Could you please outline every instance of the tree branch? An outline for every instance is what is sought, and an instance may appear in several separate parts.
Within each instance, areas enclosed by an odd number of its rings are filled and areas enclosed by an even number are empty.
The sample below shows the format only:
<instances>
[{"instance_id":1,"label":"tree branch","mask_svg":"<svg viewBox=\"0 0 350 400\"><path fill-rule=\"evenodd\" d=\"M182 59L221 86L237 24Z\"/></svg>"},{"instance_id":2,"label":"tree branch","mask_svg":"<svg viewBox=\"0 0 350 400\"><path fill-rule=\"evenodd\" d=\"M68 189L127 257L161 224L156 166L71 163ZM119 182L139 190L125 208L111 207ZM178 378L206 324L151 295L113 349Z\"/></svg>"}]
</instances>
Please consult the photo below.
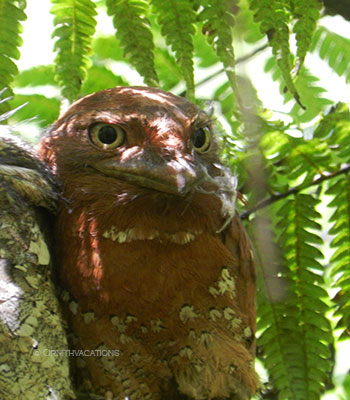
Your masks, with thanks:
<instances>
[{"instance_id":1,"label":"tree branch","mask_svg":"<svg viewBox=\"0 0 350 400\"><path fill-rule=\"evenodd\" d=\"M350 5L348 0L339 0L335 2L334 0L323 0L323 1L325 8L326 13L330 15L340 15L345 19L349 21L350 21Z\"/></svg>"},{"instance_id":2,"label":"tree branch","mask_svg":"<svg viewBox=\"0 0 350 400\"><path fill-rule=\"evenodd\" d=\"M287 191L286 192L271 196L259 202L255 206L248 210L241 213L240 216L241 220L246 219L253 213L258 210L266 207L273 203L289 196L290 195L295 194L301 191L310 187L318 185L339 175L345 174L350 172L350 165L346 165L348 166L342 168L337 172L322 176L313 181L311 184L305 185L301 185L297 187L292 188Z\"/></svg>"}]
</instances>

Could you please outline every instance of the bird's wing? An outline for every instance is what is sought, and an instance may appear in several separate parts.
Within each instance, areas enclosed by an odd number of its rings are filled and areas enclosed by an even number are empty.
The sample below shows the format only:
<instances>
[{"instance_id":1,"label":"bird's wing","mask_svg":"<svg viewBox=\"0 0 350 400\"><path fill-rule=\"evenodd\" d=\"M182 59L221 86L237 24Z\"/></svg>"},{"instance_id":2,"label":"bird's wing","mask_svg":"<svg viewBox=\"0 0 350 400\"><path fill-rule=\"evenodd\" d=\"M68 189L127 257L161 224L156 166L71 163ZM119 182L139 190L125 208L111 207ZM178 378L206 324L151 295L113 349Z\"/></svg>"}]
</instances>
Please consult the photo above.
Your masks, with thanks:
<instances>
[{"instance_id":1,"label":"bird's wing","mask_svg":"<svg viewBox=\"0 0 350 400\"><path fill-rule=\"evenodd\" d=\"M256 326L256 307L255 303L256 293L256 268L250 241L242 224L238 215L236 215L223 233L223 241L225 245L236 260L238 268L236 275L237 280L236 285L237 300L240 308L246 317L246 320L251 330L253 339L251 342L251 351L254 351L255 339L254 341Z\"/></svg>"},{"instance_id":2,"label":"bird's wing","mask_svg":"<svg viewBox=\"0 0 350 400\"><path fill-rule=\"evenodd\" d=\"M19 141L11 134L0 132L0 358L1 362L0 383L0 398L13 399L70 399L75 398L69 376L68 349L64 323L60 313L55 287L52 278L52 265L48 242L49 236L46 232L49 224L48 219L43 218L43 212L53 212L56 206L57 194L54 182L46 169L28 146Z\"/></svg>"}]
</instances>

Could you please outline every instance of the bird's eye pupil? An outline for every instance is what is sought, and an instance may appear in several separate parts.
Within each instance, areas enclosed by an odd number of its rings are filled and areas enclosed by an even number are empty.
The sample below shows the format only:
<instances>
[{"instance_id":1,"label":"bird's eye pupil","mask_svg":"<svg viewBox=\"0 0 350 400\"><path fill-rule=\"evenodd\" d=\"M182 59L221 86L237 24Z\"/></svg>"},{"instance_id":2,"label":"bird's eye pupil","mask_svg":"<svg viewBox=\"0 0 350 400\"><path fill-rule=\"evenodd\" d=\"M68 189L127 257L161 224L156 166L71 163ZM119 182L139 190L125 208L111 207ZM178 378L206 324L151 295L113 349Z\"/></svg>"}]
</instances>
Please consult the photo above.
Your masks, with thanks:
<instances>
[{"instance_id":1,"label":"bird's eye pupil","mask_svg":"<svg viewBox=\"0 0 350 400\"><path fill-rule=\"evenodd\" d=\"M203 129L199 129L197 130L196 131L193 140L193 144L195 148L202 148L202 147L205 143L206 139L206 135Z\"/></svg>"},{"instance_id":2,"label":"bird's eye pupil","mask_svg":"<svg viewBox=\"0 0 350 400\"><path fill-rule=\"evenodd\" d=\"M211 139L211 133L210 128L206 126L207 127L197 128L194 132L192 138L192 144L194 148L197 152L202 153L206 152L210 147Z\"/></svg>"},{"instance_id":3,"label":"bird's eye pupil","mask_svg":"<svg viewBox=\"0 0 350 400\"><path fill-rule=\"evenodd\" d=\"M98 133L98 137L101 142L102 143L108 145L114 143L117 138L117 133L114 127L112 126L104 125L106 126L101 127Z\"/></svg>"},{"instance_id":4,"label":"bird's eye pupil","mask_svg":"<svg viewBox=\"0 0 350 400\"><path fill-rule=\"evenodd\" d=\"M124 143L125 137L125 133L124 129L117 125L102 122L100 123L95 123L88 127L88 132L89 138L93 144L101 149L106 150L113 150L120 146Z\"/></svg>"}]
</instances>

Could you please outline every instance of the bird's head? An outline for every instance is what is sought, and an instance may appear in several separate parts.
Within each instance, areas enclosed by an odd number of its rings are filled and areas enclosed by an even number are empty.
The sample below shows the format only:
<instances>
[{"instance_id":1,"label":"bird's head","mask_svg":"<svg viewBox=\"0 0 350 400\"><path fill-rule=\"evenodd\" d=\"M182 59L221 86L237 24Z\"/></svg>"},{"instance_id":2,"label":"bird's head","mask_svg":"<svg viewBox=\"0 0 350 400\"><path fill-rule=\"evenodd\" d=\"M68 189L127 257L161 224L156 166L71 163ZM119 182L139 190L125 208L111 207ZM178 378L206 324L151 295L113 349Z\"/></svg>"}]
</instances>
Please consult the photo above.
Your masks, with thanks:
<instances>
[{"instance_id":1,"label":"bird's head","mask_svg":"<svg viewBox=\"0 0 350 400\"><path fill-rule=\"evenodd\" d=\"M104 90L85 97L74 103L58 120L52 127L48 136L41 141L41 156L61 179L78 175L96 183L101 180L110 182L110 187L123 184L145 192L155 192L181 199L192 195L196 192L209 192L221 197L222 203L235 201L236 180L219 161L217 145L209 116L189 101L158 89L146 87L117 87L112 89Z\"/></svg>"}]
</instances>

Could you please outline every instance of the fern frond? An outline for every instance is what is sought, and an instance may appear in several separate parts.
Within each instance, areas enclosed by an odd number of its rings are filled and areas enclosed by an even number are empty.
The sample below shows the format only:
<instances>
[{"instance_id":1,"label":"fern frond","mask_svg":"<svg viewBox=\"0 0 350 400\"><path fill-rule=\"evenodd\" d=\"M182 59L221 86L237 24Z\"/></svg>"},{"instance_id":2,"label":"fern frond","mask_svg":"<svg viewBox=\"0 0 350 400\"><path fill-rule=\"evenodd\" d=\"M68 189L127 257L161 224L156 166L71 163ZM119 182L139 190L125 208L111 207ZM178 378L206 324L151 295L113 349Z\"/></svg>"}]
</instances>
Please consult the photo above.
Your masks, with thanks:
<instances>
[{"instance_id":1,"label":"fern frond","mask_svg":"<svg viewBox=\"0 0 350 400\"><path fill-rule=\"evenodd\" d=\"M183 80L182 70L177 63L175 57L170 52L168 48L157 47L155 50L155 61L156 67L161 84L162 89L169 91Z\"/></svg>"},{"instance_id":2,"label":"fern frond","mask_svg":"<svg viewBox=\"0 0 350 400\"><path fill-rule=\"evenodd\" d=\"M60 102L55 98L49 98L49 97L37 94L29 95L25 95L17 94L14 98L10 103L11 107L15 108L25 105L25 106L18 110L14 116L13 120L17 122L18 121L32 120L36 123L42 128L46 127L54 122L58 118L59 114L60 106Z\"/></svg>"},{"instance_id":3,"label":"fern frond","mask_svg":"<svg viewBox=\"0 0 350 400\"><path fill-rule=\"evenodd\" d=\"M329 181L329 187L326 193L333 197L328 206L334 209L330 221L333 225L329 233L334 236L330 245L335 251L330 261L330 265L335 287L340 289L334 299L336 306L335 316L340 317L336 327L341 329L341 338L345 339L349 337L350 316L349 312L350 308L350 299L349 295L350 287L350 178L349 174L343 174L334 178ZM334 159L333 163L340 169L342 165L350 163L350 113L349 106L345 104L340 103L332 109L330 113L323 118L315 131L315 136L324 141L327 145L331 147L334 154Z\"/></svg>"},{"instance_id":4,"label":"fern frond","mask_svg":"<svg viewBox=\"0 0 350 400\"><path fill-rule=\"evenodd\" d=\"M33 87L37 86L50 85L55 86L56 84L54 77L54 65L39 65L26 70L20 72L16 76L13 84L17 87L26 87L30 86Z\"/></svg>"},{"instance_id":5,"label":"fern frond","mask_svg":"<svg viewBox=\"0 0 350 400\"><path fill-rule=\"evenodd\" d=\"M340 76L343 76L348 84L350 81L350 54L349 50L350 46L350 39L345 38L342 36L328 30L327 28L320 26L316 31L311 50L319 53L320 58L328 62L329 66Z\"/></svg>"},{"instance_id":6,"label":"fern frond","mask_svg":"<svg viewBox=\"0 0 350 400\"><path fill-rule=\"evenodd\" d=\"M109 59L119 61L124 61L123 54L123 49L121 48L120 41L114 36L98 36L92 41L93 56L99 60L105 61L103 60Z\"/></svg>"},{"instance_id":7,"label":"fern frond","mask_svg":"<svg viewBox=\"0 0 350 400\"><path fill-rule=\"evenodd\" d=\"M190 101L194 101L195 97L195 91L193 65L193 36L195 32L196 13L193 8L193 3L189 0L173 0L169 1L159 0L151 0L153 5L161 28L161 33L165 38L167 43L175 53L176 59L181 69L186 85L186 95Z\"/></svg>"},{"instance_id":8,"label":"fern frond","mask_svg":"<svg viewBox=\"0 0 350 400\"><path fill-rule=\"evenodd\" d=\"M261 268L258 296L258 330L260 334L258 341L262 354L262 360L269 374L272 387L278 391L278 399L318 400L328 378L331 367L329 347L332 343L331 327L325 315L330 311L328 293L323 287L323 268L319 260L323 257L318 248L323 243L321 236L320 215L317 210L318 201L312 194L292 194L274 203L266 210L260 211L252 222L254 231L260 232L259 236L254 238ZM292 185L311 183L316 175L328 170L330 155L324 142L318 138L307 141L303 138L289 136L281 124L266 122L259 131L258 140L253 148L249 148L246 160L254 159L246 165L251 182L258 174L262 180L265 175L269 176L267 182L253 182L252 192L263 189L276 194L286 192ZM258 225L262 216L271 215L272 224L269 230ZM253 164L258 155L263 158L262 162ZM250 198L259 197L259 193L254 194Z\"/></svg>"},{"instance_id":9,"label":"fern frond","mask_svg":"<svg viewBox=\"0 0 350 400\"><path fill-rule=\"evenodd\" d=\"M262 312L263 326L265 330L260 338L265 354L264 361L274 385L279 391L279 398L290 399L318 400L323 390L331 367L329 346L333 343L330 325L325 315L329 308L326 302L329 294L322 287L324 283L322 275L323 268L318 260L323 256L316 246L323 243L320 237L320 225L315 221L321 217L316 210L317 201L312 195L304 194L298 194L279 202L276 208L277 223L276 227L277 241L280 245L286 267L282 273L289 285L290 295L278 305L270 305L270 311ZM269 328L265 314L269 314L269 320L273 321L276 327Z\"/></svg>"},{"instance_id":10,"label":"fern frond","mask_svg":"<svg viewBox=\"0 0 350 400\"><path fill-rule=\"evenodd\" d=\"M233 117L235 106L235 102L234 95L231 89L229 82L225 81L222 85L217 88L214 93L213 99L217 101L220 108L221 113L222 113L229 124L233 123L234 117Z\"/></svg>"},{"instance_id":11,"label":"fern frond","mask_svg":"<svg viewBox=\"0 0 350 400\"><path fill-rule=\"evenodd\" d=\"M295 187L305 186L312 183L318 177L335 170L332 164L332 154L327 143L316 138L307 141L303 138L294 138L282 131L275 129L265 134L261 141L260 146L265 158L269 172L269 181L268 183L269 191L277 195Z\"/></svg>"},{"instance_id":12,"label":"fern frond","mask_svg":"<svg viewBox=\"0 0 350 400\"><path fill-rule=\"evenodd\" d=\"M306 68L302 67L295 81L295 85L303 100L303 104L307 107L302 108L299 104L295 103L290 112L290 114L296 122L301 123L310 121L319 115L325 108L334 102L324 96L327 92L324 88L318 85L319 79Z\"/></svg>"},{"instance_id":13,"label":"fern frond","mask_svg":"<svg viewBox=\"0 0 350 400\"><path fill-rule=\"evenodd\" d=\"M158 79L154 64L154 57L153 53L154 49L153 37L149 22L146 16L148 12L148 3L144 0L106 0L108 14L113 16L113 24L117 31L116 34L119 39L121 44L124 48L124 56L128 58L132 64L144 79L146 84L152 86L158 86Z\"/></svg>"},{"instance_id":14,"label":"fern frond","mask_svg":"<svg viewBox=\"0 0 350 400\"><path fill-rule=\"evenodd\" d=\"M222 155L224 156L225 160L231 167L240 177L242 180L243 176L239 174L244 172L243 165L243 161L241 158L237 158L237 149L242 147L242 143L246 138L245 134L247 129L243 129L243 120L249 120L247 113L242 113L241 115L237 115L237 99L228 80L226 80L214 91L213 99L218 106L222 115L231 129L218 129L223 132L224 143L223 144L223 151ZM242 96L240 100L245 100L248 98L252 101L251 104L253 110L255 103L255 99L252 99L248 94L246 98ZM246 87L240 86L241 80L237 78L238 89L241 94ZM251 86L244 94L250 93ZM245 105L242 101L241 104ZM240 155L244 157L242 153Z\"/></svg>"},{"instance_id":15,"label":"fern frond","mask_svg":"<svg viewBox=\"0 0 350 400\"><path fill-rule=\"evenodd\" d=\"M297 19L297 20L293 27L293 31L296 35L297 48L295 73L298 74L302 66L303 66L306 55L311 45L313 36L320 16L321 3L317 0L290 0L292 9L293 17Z\"/></svg>"},{"instance_id":16,"label":"fern frond","mask_svg":"<svg viewBox=\"0 0 350 400\"><path fill-rule=\"evenodd\" d=\"M14 77L18 72L17 67L13 60L18 60L20 56L18 48L22 45L22 40L20 36L22 29L20 22L26 19L26 15L22 9L17 5L19 1L11 0L2 0L0 3L0 90L9 87ZM4 113L10 110L10 108L7 101L0 103L0 114ZM9 96L13 93L9 88L8 90L6 94Z\"/></svg>"},{"instance_id":17,"label":"fern frond","mask_svg":"<svg viewBox=\"0 0 350 400\"><path fill-rule=\"evenodd\" d=\"M302 99L303 103L306 107L306 109L302 108L299 104L295 104L288 115L293 117L296 123L301 123L309 121L316 117L326 106L333 103L332 101L322 96L322 95L326 90L316 84L320 81L316 76L312 75L310 71L304 67L302 67L296 79L295 84L296 88ZM265 71L272 73L272 80L280 82L280 92L284 97L286 103L293 99L291 93L286 93L284 89L284 81L283 76L274 59L272 57L265 63Z\"/></svg>"},{"instance_id":18,"label":"fern frond","mask_svg":"<svg viewBox=\"0 0 350 400\"><path fill-rule=\"evenodd\" d=\"M265 35L261 33L259 23L255 22L254 17L253 11L251 10L247 1L241 1L239 4L239 12L235 16L234 37L236 41L236 38L241 38L248 43L255 43L263 39L265 39Z\"/></svg>"},{"instance_id":19,"label":"fern frond","mask_svg":"<svg viewBox=\"0 0 350 400\"><path fill-rule=\"evenodd\" d=\"M205 5L203 10L199 16L200 20L204 21L204 25L203 30L211 43L213 43L218 57L224 66L226 74L230 83L233 93L238 93L235 72L235 60L233 42L232 28L234 24L234 19L229 10L232 3L226 0L208 0L204 3Z\"/></svg>"},{"instance_id":20,"label":"fern frond","mask_svg":"<svg viewBox=\"0 0 350 400\"><path fill-rule=\"evenodd\" d=\"M271 384L284 392L285 398L296 399L296 389L289 372L294 366L291 360L290 353L295 346L297 332L295 332L298 323L294 306L290 300L290 288L284 273L286 269L282 257L278 254L279 250L275 244L270 218L257 216L250 224L252 231L250 235L254 242L258 266L259 266L257 299L258 317L257 323L258 337L258 346L260 357L272 379Z\"/></svg>"},{"instance_id":21,"label":"fern frond","mask_svg":"<svg viewBox=\"0 0 350 400\"><path fill-rule=\"evenodd\" d=\"M307 141L303 138L290 138L289 142L291 147L291 150L285 166L287 167L288 179L293 184L293 180L297 181L301 184L310 184L318 176L330 171L332 167L330 166L331 158L331 153L327 144L314 138L315 139Z\"/></svg>"},{"instance_id":22,"label":"fern frond","mask_svg":"<svg viewBox=\"0 0 350 400\"><path fill-rule=\"evenodd\" d=\"M291 17L288 7L289 6L288 2L281 0L250 0L250 7L254 12L255 21L260 23L260 29L262 33L266 34L277 64L284 80L285 86L292 95L298 104L303 107L300 101L300 97L293 81L291 74L293 56L290 50L289 43L289 29L288 24L290 23Z\"/></svg>"},{"instance_id":23,"label":"fern frond","mask_svg":"<svg viewBox=\"0 0 350 400\"><path fill-rule=\"evenodd\" d=\"M95 31L96 21L94 17L96 16L95 4L90 0L51 0L53 4L50 12L55 16L54 21L56 28L53 33L53 37L58 37L55 43L54 50L58 53L55 60L56 68L56 77L60 86L62 87L62 93L68 100L72 101L76 99L79 95L82 83L86 75L86 71L89 65L88 55L90 51L91 39Z\"/></svg>"},{"instance_id":24,"label":"fern frond","mask_svg":"<svg viewBox=\"0 0 350 400\"><path fill-rule=\"evenodd\" d=\"M350 163L350 129L349 125L350 117L350 112L349 105L341 102L331 108L329 113L322 118L314 132L314 136L326 142L328 146L332 146L332 150L336 157L338 166L342 163Z\"/></svg>"},{"instance_id":25,"label":"fern frond","mask_svg":"<svg viewBox=\"0 0 350 400\"><path fill-rule=\"evenodd\" d=\"M195 58L198 59L198 66L202 68L206 68L211 66L219 62L219 59L214 49L208 42L201 32L197 32L194 38Z\"/></svg>"},{"instance_id":26,"label":"fern frond","mask_svg":"<svg viewBox=\"0 0 350 400\"><path fill-rule=\"evenodd\" d=\"M120 76L116 76L111 70L102 65L93 65L87 72L87 77L82 86L81 90L81 94L84 95L90 94L94 92L109 88L112 88L116 86L128 86L130 82L128 82Z\"/></svg>"},{"instance_id":27,"label":"fern frond","mask_svg":"<svg viewBox=\"0 0 350 400\"><path fill-rule=\"evenodd\" d=\"M330 261L333 277L336 277L335 286L340 289L334 299L337 305L335 316L340 317L336 327L341 329L341 339L349 338L350 314L350 299L349 295L350 291L350 178L348 173L333 180L327 192L328 195L332 195L333 199L328 205L335 210L330 220L334 224L329 233L335 235L332 241L331 246L335 251Z\"/></svg>"}]
</instances>

